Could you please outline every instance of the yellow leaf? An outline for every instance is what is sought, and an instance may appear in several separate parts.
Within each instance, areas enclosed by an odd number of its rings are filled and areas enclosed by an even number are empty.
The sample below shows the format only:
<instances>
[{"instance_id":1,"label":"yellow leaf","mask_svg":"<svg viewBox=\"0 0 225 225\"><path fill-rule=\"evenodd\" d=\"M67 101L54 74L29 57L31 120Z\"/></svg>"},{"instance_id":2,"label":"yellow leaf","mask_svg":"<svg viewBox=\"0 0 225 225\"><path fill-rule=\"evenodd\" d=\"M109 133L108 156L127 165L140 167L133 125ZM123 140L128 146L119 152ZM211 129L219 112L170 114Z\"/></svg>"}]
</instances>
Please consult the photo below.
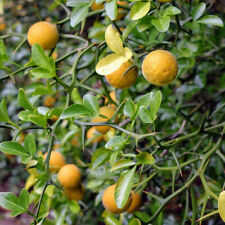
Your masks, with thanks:
<instances>
[{"instance_id":1,"label":"yellow leaf","mask_svg":"<svg viewBox=\"0 0 225 225\"><path fill-rule=\"evenodd\" d=\"M38 179L35 175L31 174L27 179L25 183L25 189L28 190L38 181Z\"/></svg>"},{"instance_id":2,"label":"yellow leaf","mask_svg":"<svg viewBox=\"0 0 225 225\"><path fill-rule=\"evenodd\" d=\"M220 193L218 200L218 208L219 214L222 220L225 222L225 191L224 191Z\"/></svg>"},{"instance_id":3,"label":"yellow leaf","mask_svg":"<svg viewBox=\"0 0 225 225\"><path fill-rule=\"evenodd\" d=\"M124 62L126 62L130 60L132 56L132 53L130 49L126 47L124 49L125 56L124 58Z\"/></svg>"},{"instance_id":4,"label":"yellow leaf","mask_svg":"<svg viewBox=\"0 0 225 225\"><path fill-rule=\"evenodd\" d=\"M120 35L118 31L111 26L113 25L109 25L106 30L105 35L105 40L108 46L111 50L117 54L124 55L123 43L122 42Z\"/></svg>"},{"instance_id":5,"label":"yellow leaf","mask_svg":"<svg viewBox=\"0 0 225 225\"><path fill-rule=\"evenodd\" d=\"M124 60L124 56L116 54L112 54L110 55L109 55L100 60L96 66L96 72L101 75L106 75L110 74L116 70L123 64Z\"/></svg>"}]
</instances>

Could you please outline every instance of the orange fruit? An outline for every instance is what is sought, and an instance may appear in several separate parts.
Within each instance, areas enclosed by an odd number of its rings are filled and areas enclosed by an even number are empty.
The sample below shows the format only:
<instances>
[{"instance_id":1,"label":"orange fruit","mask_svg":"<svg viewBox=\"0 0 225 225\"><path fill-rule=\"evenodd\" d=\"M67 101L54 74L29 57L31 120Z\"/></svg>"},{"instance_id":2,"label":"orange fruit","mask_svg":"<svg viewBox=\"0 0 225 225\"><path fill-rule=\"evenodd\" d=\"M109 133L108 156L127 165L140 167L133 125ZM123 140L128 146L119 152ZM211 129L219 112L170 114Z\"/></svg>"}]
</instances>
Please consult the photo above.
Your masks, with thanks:
<instances>
[{"instance_id":1,"label":"orange fruit","mask_svg":"<svg viewBox=\"0 0 225 225\"><path fill-rule=\"evenodd\" d=\"M118 12L116 19L116 20L120 20L126 16L126 15L125 11L124 13L125 9L119 7L121 5L122 6L126 6L129 4L127 2L123 1L119 1L117 2L118 6Z\"/></svg>"},{"instance_id":2,"label":"orange fruit","mask_svg":"<svg viewBox=\"0 0 225 225\"><path fill-rule=\"evenodd\" d=\"M116 97L116 92L114 91L110 92L109 94L111 98L114 102L117 102ZM105 98L105 105L109 104L108 103L108 98ZM115 107L115 105L114 104L110 104L110 106Z\"/></svg>"},{"instance_id":3,"label":"orange fruit","mask_svg":"<svg viewBox=\"0 0 225 225\"><path fill-rule=\"evenodd\" d=\"M116 204L114 196L115 192L116 184L112 185L105 189L105 190L102 197L102 203L105 209L112 213L121 213L125 211L129 206L130 204L130 200L128 200L128 201L124 207L122 208L118 208Z\"/></svg>"},{"instance_id":4,"label":"orange fruit","mask_svg":"<svg viewBox=\"0 0 225 225\"><path fill-rule=\"evenodd\" d=\"M40 45L44 50L50 50L53 48L54 48L58 41L58 31L56 25L49 22L43 21L33 24L29 29L27 35L28 41L31 46L36 43Z\"/></svg>"},{"instance_id":5,"label":"orange fruit","mask_svg":"<svg viewBox=\"0 0 225 225\"><path fill-rule=\"evenodd\" d=\"M142 72L146 80L151 83L157 86L161 86L166 85L170 83L176 78L178 71L178 64L175 57L169 52L164 50L155 50L148 54L144 59L144 60L142 64Z\"/></svg>"},{"instance_id":6,"label":"orange fruit","mask_svg":"<svg viewBox=\"0 0 225 225\"><path fill-rule=\"evenodd\" d=\"M97 4L98 3L94 2L91 7L92 10L94 11L104 9L104 4L101 3Z\"/></svg>"},{"instance_id":7,"label":"orange fruit","mask_svg":"<svg viewBox=\"0 0 225 225\"><path fill-rule=\"evenodd\" d=\"M81 173L78 167L73 164L67 164L62 167L61 168L58 173L58 179L61 184L64 188L74 188L78 186L81 180Z\"/></svg>"},{"instance_id":8,"label":"orange fruit","mask_svg":"<svg viewBox=\"0 0 225 225\"><path fill-rule=\"evenodd\" d=\"M50 108L51 107L55 104L55 98L51 96L46 96L44 99L44 104L45 106Z\"/></svg>"},{"instance_id":9,"label":"orange fruit","mask_svg":"<svg viewBox=\"0 0 225 225\"><path fill-rule=\"evenodd\" d=\"M51 173L56 173L59 169L65 165L65 160L62 154L56 151L52 151L50 157L49 165L49 169ZM47 153L45 153L43 157L44 159L45 160L47 156Z\"/></svg>"},{"instance_id":10,"label":"orange fruit","mask_svg":"<svg viewBox=\"0 0 225 225\"><path fill-rule=\"evenodd\" d=\"M55 144L54 146L53 144L52 150L56 150L56 149L60 148L60 144Z\"/></svg>"},{"instance_id":11,"label":"orange fruit","mask_svg":"<svg viewBox=\"0 0 225 225\"><path fill-rule=\"evenodd\" d=\"M69 200L73 200L77 201L82 200L85 192L84 185L82 184L81 183L78 187L67 189L68 188L64 189L64 192L66 196Z\"/></svg>"},{"instance_id":12,"label":"orange fruit","mask_svg":"<svg viewBox=\"0 0 225 225\"><path fill-rule=\"evenodd\" d=\"M124 62L117 70L110 74L106 75L106 78L107 80L111 85L112 86L116 88L123 89L128 88L134 84L137 78L138 74L137 69L136 67L132 67L126 74L126 71L134 64L132 64L129 62Z\"/></svg>"},{"instance_id":13,"label":"orange fruit","mask_svg":"<svg viewBox=\"0 0 225 225\"><path fill-rule=\"evenodd\" d=\"M103 135L96 131L97 130L93 127L92 127L87 131L86 138L87 136L87 140L92 139L91 142L92 144L97 143L103 140L104 139Z\"/></svg>"},{"instance_id":14,"label":"orange fruit","mask_svg":"<svg viewBox=\"0 0 225 225\"><path fill-rule=\"evenodd\" d=\"M104 118L100 116L98 116L92 119L92 122L95 123L105 122L112 118L113 114L114 116L115 110L111 107L104 106L99 109L99 114L100 114L106 117L107 118ZM105 134L110 128L110 126L94 126L95 129L99 132Z\"/></svg>"},{"instance_id":15,"label":"orange fruit","mask_svg":"<svg viewBox=\"0 0 225 225\"><path fill-rule=\"evenodd\" d=\"M141 206L142 202L142 199L140 194L136 192L132 195L131 205L130 203L130 205L126 211L128 213L135 213L133 212L138 211Z\"/></svg>"}]
</instances>

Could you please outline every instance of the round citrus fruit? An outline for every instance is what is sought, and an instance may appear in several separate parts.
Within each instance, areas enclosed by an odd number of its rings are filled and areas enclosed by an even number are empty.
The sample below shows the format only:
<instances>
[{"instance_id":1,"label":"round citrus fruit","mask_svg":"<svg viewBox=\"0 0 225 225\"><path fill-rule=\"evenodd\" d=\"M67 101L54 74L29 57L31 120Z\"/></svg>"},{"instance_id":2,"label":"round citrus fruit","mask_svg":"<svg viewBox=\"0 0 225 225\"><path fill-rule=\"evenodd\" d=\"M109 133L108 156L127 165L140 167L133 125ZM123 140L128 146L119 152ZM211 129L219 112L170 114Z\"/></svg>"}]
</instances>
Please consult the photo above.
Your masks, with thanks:
<instances>
[{"instance_id":1,"label":"round citrus fruit","mask_svg":"<svg viewBox=\"0 0 225 225\"><path fill-rule=\"evenodd\" d=\"M115 110L111 107L104 106L99 109L99 114L104 116L104 118L100 116L96 117L92 119L92 122L95 123L105 122L112 118L113 114L114 116ZM111 128L108 126L94 126L95 129L99 132L104 134Z\"/></svg>"},{"instance_id":2,"label":"round citrus fruit","mask_svg":"<svg viewBox=\"0 0 225 225\"><path fill-rule=\"evenodd\" d=\"M115 91L111 91L113 92L109 92L111 93L109 94L111 98L114 102L117 102L116 97L116 92ZM105 105L107 105L109 101L108 102L108 98L105 98ZM115 109L116 109L116 106L114 104L110 104L111 107Z\"/></svg>"},{"instance_id":3,"label":"round citrus fruit","mask_svg":"<svg viewBox=\"0 0 225 225\"><path fill-rule=\"evenodd\" d=\"M127 2L123 1L119 1L117 2L118 6L118 13L116 19L116 20L120 20L126 16L126 13L123 11L126 9L120 8L120 4L122 6L126 6L129 4Z\"/></svg>"},{"instance_id":4,"label":"round citrus fruit","mask_svg":"<svg viewBox=\"0 0 225 225\"><path fill-rule=\"evenodd\" d=\"M67 164L62 167L61 168L58 173L58 179L62 186L66 188L74 188L78 186L81 180L81 173L78 167L73 164Z\"/></svg>"},{"instance_id":5,"label":"round citrus fruit","mask_svg":"<svg viewBox=\"0 0 225 225\"><path fill-rule=\"evenodd\" d=\"M135 213L133 212L138 211L141 206L142 202L142 199L140 194L136 192L136 193L133 194L132 197L131 203L129 207L126 211L128 213Z\"/></svg>"},{"instance_id":6,"label":"round citrus fruit","mask_svg":"<svg viewBox=\"0 0 225 225\"><path fill-rule=\"evenodd\" d=\"M55 103L55 98L51 96L46 96L44 99L44 106L49 107L49 108L53 106Z\"/></svg>"},{"instance_id":7,"label":"round citrus fruit","mask_svg":"<svg viewBox=\"0 0 225 225\"><path fill-rule=\"evenodd\" d=\"M85 192L84 185L82 184L81 183L78 187L74 188L64 189L64 192L66 196L69 200L73 200L77 201L82 200Z\"/></svg>"},{"instance_id":8,"label":"round citrus fruit","mask_svg":"<svg viewBox=\"0 0 225 225\"><path fill-rule=\"evenodd\" d=\"M65 165L65 160L62 154L56 151L52 151L50 157L49 165L49 169L51 173L56 173L59 169ZM46 159L47 155L47 153L45 153L44 156L44 160Z\"/></svg>"},{"instance_id":9,"label":"round citrus fruit","mask_svg":"<svg viewBox=\"0 0 225 225\"><path fill-rule=\"evenodd\" d=\"M40 45L44 50L50 50L56 46L58 39L58 31L56 25L53 24L45 21L41 21L34 24L29 28L27 35L28 41L31 46L36 43Z\"/></svg>"},{"instance_id":10,"label":"round citrus fruit","mask_svg":"<svg viewBox=\"0 0 225 225\"><path fill-rule=\"evenodd\" d=\"M123 89L128 88L134 84L137 78L138 74L137 69L136 67L132 67L128 72L126 72L133 64L130 63L130 62L126 62L122 64L117 70L110 74L106 75L106 78L109 83L114 87L116 88Z\"/></svg>"},{"instance_id":11,"label":"round citrus fruit","mask_svg":"<svg viewBox=\"0 0 225 225\"><path fill-rule=\"evenodd\" d=\"M178 72L178 64L175 57L169 52L164 50L155 50L148 54L145 58L142 64L142 72L146 80L151 83L157 86L161 86L166 85L172 82L175 78Z\"/></svg>"},{"instance_id":12,"label":"round citrus fruit","mask_svg":"<svg viewBox=\"0 0 225 225\"><path fill-rule=\"evenodd\" d=\"M104 4L101 3L97 4L98 3L94 2L91 7L92 10L94 11L104 9Z\"/></svg>"},{"instance_id":13,"label":"round citrus fruit","mask_svg":"<svg viewBox=\"0 0 225 225\"><path fill-rule=\"evenodd\" d=\"M122 208L118 208L116 204L114 196L116 185L115 183L114 185L112 185L107 188L106 189L103 194L102 198L102 202L105 209L112 213L121 213L125 211L129 206L130 204L130 200L128 200L128 201L124 207Z\"/></svg>"},{"instance_id":14,"label":"round citrus fruit","mask_svg":"<svg viewBox=\"0 0 225 225\"><path fill-rule=\"evenodd\" d=\"M103 140L104 138L102 134L101 134L97 131L96 130L94 127L92 127L87 131L86 138L87 136L87 140L91 140L91 142L92 144L97 143Z\"/></svg>"}]
</instances>

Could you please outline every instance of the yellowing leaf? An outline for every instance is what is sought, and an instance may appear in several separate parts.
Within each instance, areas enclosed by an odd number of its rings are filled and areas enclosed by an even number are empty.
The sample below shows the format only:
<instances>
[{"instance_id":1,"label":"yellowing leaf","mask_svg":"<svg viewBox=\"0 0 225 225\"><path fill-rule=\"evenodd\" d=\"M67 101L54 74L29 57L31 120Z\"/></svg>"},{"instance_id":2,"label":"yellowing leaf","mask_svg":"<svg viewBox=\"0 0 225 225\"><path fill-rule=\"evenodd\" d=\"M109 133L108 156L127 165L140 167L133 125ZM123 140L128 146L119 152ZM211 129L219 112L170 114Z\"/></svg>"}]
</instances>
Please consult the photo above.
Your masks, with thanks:
<instances>
[{"instance_id":1,"label":"yellowing leaf","mask_svg":"<svg viewBox=\"0 0 225 225\"><path fill-rule=\"evenodd\" d=\"M124 60L124 56L116 54L111 54L107 56L100 60L96 66L96 72L101 75L106 75L110 74L116 70L123 64Z\"/></svg>"},{"instance_id":2,"label":"yellowing leaf","mask_svg":"<svg viewBox=\"0 0 225 225\"><path fill-rule=\"evenodd\" d=\"M125 56L124 58L124 62L125 62L129 61L132 57L132 53L130 49L126 47L124 49Z\"/></svg>"},{"instance_id":3,"label":"yellowing leaf","mask_svg":"<svg viewBox=\"0 0 225 225\"><path fill-rule=\"evenodd\" d=\"M151 3L149 2L137 2L134 4L133 5L131 9L130 18L133 20L137 20L143 17L147 14L150 9L150 7Z\"/></svg>"},{"instance_id":4,"label":"yellowing leaf","mask_svg":"<svg viewBox=\"0 0 225 225\"><path fill-rule=\"evenodd\" d=\"M120 35L118 31L111 26L113 25L109 25L106 30L105 35L105 40L108 46L111 50L117 54L124 55L123 43L122 42Z\"/></svg>"},{"instance_id":5,"label":"yellowing leaf","mask_svg":"<svg viewBox=\"0 0 225 225\"><path fill-rule=\"evenodd\" d=\"M219 214L222 220L225 222L225 191L224 191L220 193L218 200L218 208Z\"/></svg>"},{"instance_id":6,"label":"yellowing leaf","mask_svg":"<svg viewBox=\"0 0 225 225\"><path fill-rule=\"evenodd\" d=\"M35 175L31 174L27 179L25 183L25 189L28 190L38 181L38 179Z\"/></svg>"}]
</instances>

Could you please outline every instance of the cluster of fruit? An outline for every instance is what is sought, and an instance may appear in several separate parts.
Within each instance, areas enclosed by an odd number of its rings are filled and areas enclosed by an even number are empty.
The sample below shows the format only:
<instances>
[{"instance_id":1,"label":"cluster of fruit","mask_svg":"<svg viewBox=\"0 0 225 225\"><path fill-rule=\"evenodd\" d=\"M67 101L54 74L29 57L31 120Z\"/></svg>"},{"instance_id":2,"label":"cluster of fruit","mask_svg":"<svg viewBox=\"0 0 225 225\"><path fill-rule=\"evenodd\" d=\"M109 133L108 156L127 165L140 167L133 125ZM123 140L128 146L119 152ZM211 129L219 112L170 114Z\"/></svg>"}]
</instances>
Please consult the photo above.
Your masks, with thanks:
<instances>
[{"instance_id":1,"label":"cluster of fruit","mask_svg":"<svg viewBox=\"0 0 225 225\"><path fill-rule=\"evenodd\" d=\"M57 175L59 183L63 186L65 195L69 200L73 200L78 201L82 199L85 191L84 186L81 182L82 175L79 169L76 165L72 164L66 164L65 160L62 154L56 151L52 151L50 156L49 165L50 173L58 173ZM45 152L44 159L46 159L47 155Z\"/></svg>"}]
</instances>

